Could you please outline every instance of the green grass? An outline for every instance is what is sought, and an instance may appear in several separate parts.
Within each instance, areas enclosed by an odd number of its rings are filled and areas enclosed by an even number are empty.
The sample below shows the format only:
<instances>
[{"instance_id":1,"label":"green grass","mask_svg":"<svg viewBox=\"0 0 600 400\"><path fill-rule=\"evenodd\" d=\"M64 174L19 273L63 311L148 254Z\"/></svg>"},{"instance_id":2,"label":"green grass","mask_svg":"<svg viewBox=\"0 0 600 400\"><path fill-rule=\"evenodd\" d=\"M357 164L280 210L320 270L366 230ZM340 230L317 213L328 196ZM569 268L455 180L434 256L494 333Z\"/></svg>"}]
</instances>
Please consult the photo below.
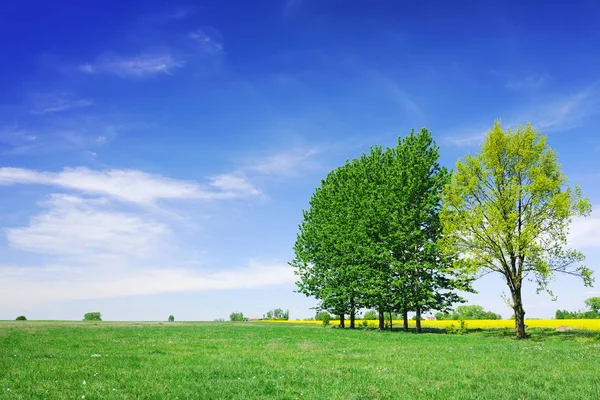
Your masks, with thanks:
<instances>
[{"instance_id":1,"label":"green grass","mask_svg":"<svg viewBox=\"0 0 600 400\"><path fill-rule=\"evenodd\" d=\"M352 331L312 326L260 323L117 323L27 322L0 322L0 398L5 399L123 399L243 399L275 398L280 399L545 399L600 399L600 341L595 334L535 332L531 340L521 341L513 339L504 331L473 332L465 335L423 334L361 330Z\"/></svg>"}]
</instances>

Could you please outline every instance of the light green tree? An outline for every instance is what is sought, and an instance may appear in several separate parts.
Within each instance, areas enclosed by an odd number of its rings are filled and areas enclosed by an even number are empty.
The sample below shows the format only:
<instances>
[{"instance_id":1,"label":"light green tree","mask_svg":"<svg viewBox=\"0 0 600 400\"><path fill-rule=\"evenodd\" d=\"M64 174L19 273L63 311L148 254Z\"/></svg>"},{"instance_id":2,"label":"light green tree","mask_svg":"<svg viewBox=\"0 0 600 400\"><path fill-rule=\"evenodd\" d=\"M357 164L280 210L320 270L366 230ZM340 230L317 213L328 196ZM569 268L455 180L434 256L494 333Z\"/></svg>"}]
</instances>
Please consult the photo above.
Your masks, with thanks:
<instances>
[{"instance_id":1,"label":"light green tree","mask_svg":"<svg viewBox=\"0 0 600 400\"><path fill-rule=\"evenodd\" d=\"M455 266L463 271L477 275L489 273L498 273L502 275L510 291L509 302L514 310L516 337L526 338L524 318L525 314L522 297L524 278L535 280L538 291L546 290L552 295L548 286L550 280L557 272L579 277L588 287L592 282L592 271L583 265L584 255L576 250L567 248L567 238L569 226L573 217L590 215L591 206L588 200L582 197L580 189L570 185L557 159L557 154L550 147L545 136L541 135L529 124L516 130L503 130L500 122L496 122L493 129L489 131L480 152L473 156L468 155L458 161L451 183L446 186L444 193L444 205L441 215L444 234L442 244L446 252L454 256Z\"/></svg>"}]
</instances>

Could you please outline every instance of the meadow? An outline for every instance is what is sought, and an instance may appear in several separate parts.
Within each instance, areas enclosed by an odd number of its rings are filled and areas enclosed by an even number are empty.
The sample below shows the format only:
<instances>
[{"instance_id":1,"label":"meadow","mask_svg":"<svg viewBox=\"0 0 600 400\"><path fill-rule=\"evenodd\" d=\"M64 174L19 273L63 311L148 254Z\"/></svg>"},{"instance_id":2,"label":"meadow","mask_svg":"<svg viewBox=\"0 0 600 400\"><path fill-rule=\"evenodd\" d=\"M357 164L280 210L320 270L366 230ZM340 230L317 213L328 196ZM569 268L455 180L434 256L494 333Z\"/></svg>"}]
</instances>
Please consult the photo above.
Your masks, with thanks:
<instances>
[{"instance_id":1,"label":"meadow","mask_svg":"<svg viewBox=\"0 0 600 400\"><path fill-rule=\"evenodd\" d=\"M530 340L514 340L511 331L506 329L470 331L463 335L444 334L445 330L428 328L424 334L383 331L369 329L345 330L308 324L252 322L228 323L111 323L13 321L0 323L0 398L15 399L393 399L600 399L600 335L593 331L557 332L553 329L530 329Z\"/></svg>"}]
</instances>

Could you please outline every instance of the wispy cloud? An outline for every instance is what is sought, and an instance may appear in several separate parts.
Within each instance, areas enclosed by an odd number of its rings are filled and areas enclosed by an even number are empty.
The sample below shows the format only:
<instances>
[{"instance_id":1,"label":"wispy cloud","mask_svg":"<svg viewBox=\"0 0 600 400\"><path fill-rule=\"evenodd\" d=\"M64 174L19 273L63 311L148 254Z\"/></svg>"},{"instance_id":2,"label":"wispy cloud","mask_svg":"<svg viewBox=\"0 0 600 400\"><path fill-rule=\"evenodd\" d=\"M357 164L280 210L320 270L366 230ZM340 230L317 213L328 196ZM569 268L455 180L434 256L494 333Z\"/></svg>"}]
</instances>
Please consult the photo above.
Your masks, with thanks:
<instances>
[{"instance_id":1,"label":"wispy cloud","mask_svg":"<svg viewBox=\"0 0 600 400\"><path fill-rule=\"evenodd\" d=\"M203 188L199 183L173 179L137 170L113 170L97 171L82 167L77 168L66 168L60 172L42 172L28 169L14 168L0 168L0 185L33 184L53 186L85 193L110 197L121 201L144 205L151 205L160 200L175 199L229 199L259 195L260 191L253 186L241 176L231 176L223 175L213 178L209 184L218 190L210 190Z\"/></svg>"},{"instance_id":2,"label":"wispy cloud","mask_svg":"<svg viewBox=\"0 0 600 400\"><path fill-rule=\"evenodd\" d=\"M596 249L600 248L600 204L598 204L593 207L593 211L591 216L584 218L578 218L574 219L570 227L569 242L570 245L577 249L596 248Z\"/></svg>"},{"instance_id":3,"label":"wispy cloud","mask_svg":"<svg viewBox=\"0 0 600 400\"><path fill-rule=\"evenodd\" d=\"M222 37L219 31L211 28L207 28L203 29L198 29L188 34L188 38L192 40L199 45L200 49L205 53L212 55L217 55L223 52L224 48L222 42Z\"/></svg>"},{"instance_id":4,"label":"wispy cloud","mask_svg":"<svg viewBox=\"0 0 600 400\"><path fill-rule=\"evenodd\" d=\"M551 75L547 73L541 73L539 74L532 74L524 77L518 78L510 78L506 84L506 87L513 90L534 89L538 89L542 87L548 83L551 79Z\"/></svg>"},{"instance_id":5,"label":"wispy cloud","mask_svg":"<svg viewBox=\"0 0 600 400\"><path fill-rule=\"evenodd\" d=\"M97 256L121 255L138 258L151 254L170 232L166 225L129 213L113 210L109 201L103 198L88 199L76 196L63 194L54 194L40 205L48 211L32 217L29 226L7 229L6 233L9 244L15 248L44 254L84 258L84 262L98 261L98 256L91 260L87 259L93 254Z\"/></svg>"},{"instance_id":6,"label":"wispy cloud","mask_svg":"<svg viewBox=\"0 0 600 400\"><path fill-rule=\"evenodd\" d=\"M77 67L81 71L90 74L107 74L125 78L129 77L142 78L160 74L171 74L171 71L183 67L185 63L183 60L177 58L170 54L142 54L134 57L122 56L103 56L91 63L83 64Z\"/></svg>"},{"instance_id":7,"label":"wispy cloud","mask_svg":"<svg viewBox=\"0 0 600 400\"><path fill-rule=\"evenodd\" d=\"M600 113L600 83L595 83L574 93L551 98L542 103L537 103L526 108L512 109L507 116L493 116L490 121L502 117L503 126L515 128L518 124L522 125L529 122L543 133L566 131L579 127L587 118ZM450 145L461 147L469 147L482 142L488 130L481 128L482 124L478 124L477 128L460 129L461 133L446 135L443 140Z\"/></svg>"},{"instance_id":8,"label":"wispy cloud","mask_svg":"<svg viewBox=\"0 0 600 400\"><path fill-rule=\"evenodd\" d=\"M320 153L320 149L317 147L309 148L297 147L261 157L258 157L249 161L246 167L248 171L266 175L295 176L300 174L308 169L319 167L313 157Z\"/></svg>"},{"instance_id":9,"label":"wispy cloud","mask_svg":"<svg viewBox=\"0 0 600 400\"><path fill-rule=\"evenodd\" d=\"M14 304L31 306L56 301L113 298L125 296L148 295L167 293L261 288L292 283L295 279L292 268L283 263L263 262L251 259L247 264L239 268L216 271L212 270L200 270L182 267L165 268L151 267L132 267L128 264L117 264L86 268L83 274L79 266L15 267L8 266L0 267L0 284L4 288L0 294L0 307L14 307Z\"/></svg>"},{"instance_id":10,"label":"wispy cloud","mask_svg":"<svg viewBox=\"0 0 600 400\"><path fill-rule=\"evenodd\" d=\"M58 95L53 99L48 99L45 101L38 101L39 104L30 112L33 114L44 114L60 112L67 111L72 109L88 107L93 105L95 103L89 99L70 99L60 95Z\"/></svg>"}]
</instances>

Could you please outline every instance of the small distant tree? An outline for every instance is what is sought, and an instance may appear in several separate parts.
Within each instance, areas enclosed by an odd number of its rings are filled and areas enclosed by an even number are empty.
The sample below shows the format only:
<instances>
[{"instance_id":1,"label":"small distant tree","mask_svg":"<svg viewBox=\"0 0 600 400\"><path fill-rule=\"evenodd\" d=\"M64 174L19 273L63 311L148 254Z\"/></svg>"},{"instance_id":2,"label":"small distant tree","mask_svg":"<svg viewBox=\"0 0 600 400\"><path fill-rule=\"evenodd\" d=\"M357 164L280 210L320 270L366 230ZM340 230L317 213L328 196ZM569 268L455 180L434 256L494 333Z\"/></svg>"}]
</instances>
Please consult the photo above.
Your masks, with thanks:
<instances>
[{"instance_id":1,"label":"small distant tree","mask_svg":"<svg viewBox=\"0 0 600 400\"><path fill-rule=\"evenodd\" d=\"M585 300L585 303L588 308L595 313L600 315L600 297L593 297Z\"/></svg>"},{"instance_id":2,"label":"small distant tree","mask_svg":"<svg viewBox=\"0 0 600 400\"><path fill-rule=\"evenodd\" d=\"M278 309L271 310L266 313L263 317L263 319L272 320L288 320L289 318L289 310L284 311L280 308L276 308Z\"/></svg>"},{"instance_id":3,"label":"small distant tree","mask_svg":"<svg viewBox=\"0 0 600 400\"><path fill-rule=\"evenodd\" d=\"M370 311L365 312L363 319L364 320L376 320L378 319L378 315L377 311L373 310L368 310Z\"/></svg>"},{"instance_id":4,"label":"small distant tree","mask_svg":"<svg viewBox=\"0 0 600 400\"><path fill-rule=\"evenodd\" d=\"M175 320L173 315L170 315L168 318L168 322L174 322L174 320Z\"/></svg>"},{"instance_id":5,"label":"small distant tree","mask_svg":"<svg viewBox=\"0 0 600 400\"><path fill-rule=\"evenodd\" d=\"M22 315L20 316L19 316L15 319L18 321L25 321L28 319L24 316Z\"/></svg>"},{"instance_id":6,"label":"small distant tree","mask_svg":"<svg viewBox=\"0 0 600 400\"><path fill-rule=\"evenodd\" d=\"M326 311L318 311L315 316L315 320L319 320L322 321L326 319L328 320L328 321L332 319L332 316Z\"/></svg>"},{"instance_id":7,"label":"small distant tree","mask_svg":"<svg viewBox=\"0 0 600 400\"><path fill-rule=\"evenodd\" d=\"M233 321L243 321L245 320L244 316L242 312L232 312L230 315L230 320Z\"/></svg>"},{"instance_id":8,"label":"small distant tree","mask_svg":"<svg viewBox=\"0 0 600 400\"><path fill-rule=\"evenodd\" d=\"M84 321L102 321L101 314L100 312L91 312L84 314Z\"/></svg>"}]
</instances>

